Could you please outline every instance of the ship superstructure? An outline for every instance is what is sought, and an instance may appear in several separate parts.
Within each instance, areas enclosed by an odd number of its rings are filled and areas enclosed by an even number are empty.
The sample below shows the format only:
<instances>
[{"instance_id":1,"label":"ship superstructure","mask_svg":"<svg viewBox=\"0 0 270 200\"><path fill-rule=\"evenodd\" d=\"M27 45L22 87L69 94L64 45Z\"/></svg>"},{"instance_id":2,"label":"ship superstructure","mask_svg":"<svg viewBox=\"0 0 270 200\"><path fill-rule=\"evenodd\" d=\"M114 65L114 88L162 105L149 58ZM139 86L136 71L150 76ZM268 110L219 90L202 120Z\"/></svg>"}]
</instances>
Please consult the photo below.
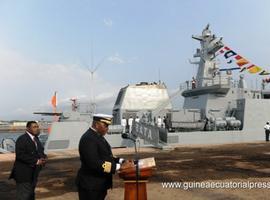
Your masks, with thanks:
<instances>
[{"instance_id":1,"label":"ship superstructure","mask_svg":"<svg viewBox=\"0 0 270 200\"><path fill-rule=\"evenodd\" d=\"M142 82L134 85L129 85L125 87L120 89L113 110L114 124L121 124L121 119L123 118L127 119L131 117L134 118L139 117L140 119L144 117L143 115L147 113L152 113L160 107L162 107L162 111L158 114L164 116L168 111L172 109L172 106L166 85L163 83L155 83L157 82L150 83L146 82ZM150 117L153 118L154 116Z\"/></svg>"},{"instance_id":2,"label":"ship superstructure","mask_svg":"<svg viewBox=\"0 0 270 200\"><path fill-rule=\"evenodd\" d=\"M216 57L218 50L222 48L224 45L221 38L216 37L210 30L208 24L200 36L193 36L192 38L200 41L201 47L194 55L195 58L199 58L197 75L194 83L187 86L187 89L182 94L185 99L183 107L185 109L200 109L202 116L202 120L203 120L212 125L208 127L208 130L215 130L219 129L226 130L230 130L235 129L240 130L248 128L263 127L263 124L270 119L268 113L268 109L270 102L267 98L269 91L265 90L255 90L247 88L247 85L244 78L244 73L239 73L239 79L234 81L231 71L220 71ZM246 113L254 113L247 118ZM253 117L257 112L258 116Z\"/></svg>"}]
</instances>

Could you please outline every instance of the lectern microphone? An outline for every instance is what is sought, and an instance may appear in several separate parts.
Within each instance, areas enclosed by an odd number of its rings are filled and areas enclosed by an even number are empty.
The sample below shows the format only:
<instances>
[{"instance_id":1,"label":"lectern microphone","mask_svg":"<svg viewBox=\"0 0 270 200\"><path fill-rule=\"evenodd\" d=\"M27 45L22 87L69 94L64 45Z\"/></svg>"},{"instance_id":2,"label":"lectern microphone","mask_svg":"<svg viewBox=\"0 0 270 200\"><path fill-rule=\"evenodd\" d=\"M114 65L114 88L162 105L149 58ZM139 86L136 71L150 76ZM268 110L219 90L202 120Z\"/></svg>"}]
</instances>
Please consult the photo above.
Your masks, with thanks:
<instances>
[{"instance_id":1,"label":"lectern microphone","mask_svg":"<svg viewBox=\"0 0 270 200\"><path fill-rule=\"evenodd\" d=\"M136 142L136 140L128 135L127 133L123 133L122 136L123 139L128 139L134 141L132 142Z\"/></svg>"}]
</instances>

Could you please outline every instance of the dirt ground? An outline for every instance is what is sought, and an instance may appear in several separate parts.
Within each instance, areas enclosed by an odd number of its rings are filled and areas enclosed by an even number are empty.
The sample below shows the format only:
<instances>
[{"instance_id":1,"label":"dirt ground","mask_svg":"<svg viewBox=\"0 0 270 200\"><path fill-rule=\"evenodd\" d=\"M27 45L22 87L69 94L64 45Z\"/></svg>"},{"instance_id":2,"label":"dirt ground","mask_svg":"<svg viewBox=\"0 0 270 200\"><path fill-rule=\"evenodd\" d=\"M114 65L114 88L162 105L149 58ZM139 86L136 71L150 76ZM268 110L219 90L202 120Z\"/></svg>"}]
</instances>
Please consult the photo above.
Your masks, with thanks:
<instances>
[{"instance_id":1,"label":"dirt ground","mask_svg":"<svg viewBox=\"0 0 270 200\"><path fill-rule=\"evenodd\" d=\"M270 199L270 144L262 142L262 143L233 144L227 145L195 146L190 147L186 146L177 147L173 150L169 151L163 151L150 148L140 150L140 158L155 157L156 163L156 168L154 173L147 186L148 200L164 199L168 200L183 199L227 199L231 200L246 199ZM74 180L80 164L77 152L67 152L63 153L53 153L49 154L49 162L39 176L39 182L36 191L37 199L50 200L74 200L78 199ZM7 179L13 163L14 155L0 155L0 200L6 200L15 199L15 182ZM114 189L108 191L107 200L117 200L124 199L124 185L122 180L116 174L114 177ZM130 159L133 158L133 149L113 149L115 155ZM164 188L161 184L165 182L176 182L181 183L183 187L179 188ZM215 186L206 188L205 184L213 184L220 183L227 184L227 188L222 188ZM205 185L195 189L192 185L204 182ZM248 186L238 184L247 184L251 187L257 187L251 189L247 188Z\"/></svg>"}]
</instances>

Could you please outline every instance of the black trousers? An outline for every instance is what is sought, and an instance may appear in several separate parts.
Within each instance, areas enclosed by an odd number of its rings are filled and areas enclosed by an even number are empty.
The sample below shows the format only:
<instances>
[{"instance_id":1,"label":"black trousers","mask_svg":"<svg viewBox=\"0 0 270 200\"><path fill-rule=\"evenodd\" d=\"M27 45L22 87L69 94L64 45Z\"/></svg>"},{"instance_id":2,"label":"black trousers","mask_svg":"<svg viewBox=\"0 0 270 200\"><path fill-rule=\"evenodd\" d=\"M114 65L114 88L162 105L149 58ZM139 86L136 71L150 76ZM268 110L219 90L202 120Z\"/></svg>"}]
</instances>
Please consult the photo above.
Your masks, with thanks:
<instances>
[{"instance_id":1,"label":"black trousers","mask_svg":"<svg viewBox=\"0 0 270 200\"><path fill-rule=\"evenodd\" d=\"M104 200L107 194L107 190L89 190L79 187L78 186L79 200Z\"/></svg>"},{"instance_id":2,"label":"black trousers","mask_svg":"<svg viewBox=\"0 0 270 200\"><path fill-rule=\"evenodd\" d=\"M269 141L269 138L270 130L266 130L265 133L266 139L264 140Z\"/></svg>"},{"instance_id":3,"label":"black trousers","mask_svg":"<svg viewBox=\"0 0 270 200\"><path fill-rule=\"evenodd\" d=\"M17 183L16 186L16 200L35 200L35 190L36 184L32 183L24 182L26 183Z\"/></svg>"}]
</instances>

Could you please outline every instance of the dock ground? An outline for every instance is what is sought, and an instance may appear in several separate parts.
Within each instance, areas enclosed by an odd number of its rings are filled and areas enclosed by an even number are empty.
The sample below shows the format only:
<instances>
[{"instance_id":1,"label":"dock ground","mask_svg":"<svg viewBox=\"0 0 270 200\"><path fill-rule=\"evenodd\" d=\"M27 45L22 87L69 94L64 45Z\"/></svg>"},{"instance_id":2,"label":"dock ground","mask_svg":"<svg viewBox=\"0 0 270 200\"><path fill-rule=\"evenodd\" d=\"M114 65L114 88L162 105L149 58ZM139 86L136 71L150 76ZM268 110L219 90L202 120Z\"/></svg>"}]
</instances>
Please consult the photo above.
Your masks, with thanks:
<instances>
[{"instance_id":1,"label":"dock ground","mask_svg":"<svg viewBox=\"0 0 270 200\"><path fill-rule=\"evenodd\" d=\"M140 148L140 158L151 157L155 157L156 163L156 168L153 176L149 181L147 186L148 198L150 200L162 199L167 200L190 199L194 200L225 199L235 200L246 199L269 199L270 193L270 143L262 142L255 143L216 145L176 146L174 150L166 151L150 148ZM74 182L77 171L80 165L80 161L78 155L78 151L57 152L53 152L49 153L49 162L40 174L36 192L36 199L49 200L74 200L78 199L76 188ZM14 154L0 154L0 200L7 200L15 199L15 184L13 180L7 180L14 161ZM106 200L117 200L124 199L124 184L117 174L114 177L114 186L112 190L109 190ZM114 155L130 159L133 158L133 148L121 148L113 150ZM163 183L176 184L182 184L182 188L165 188ZM220 188L223 183L227 188ZM212 184L211 188L207 187Z\"/></svg>"}]
</instances>

